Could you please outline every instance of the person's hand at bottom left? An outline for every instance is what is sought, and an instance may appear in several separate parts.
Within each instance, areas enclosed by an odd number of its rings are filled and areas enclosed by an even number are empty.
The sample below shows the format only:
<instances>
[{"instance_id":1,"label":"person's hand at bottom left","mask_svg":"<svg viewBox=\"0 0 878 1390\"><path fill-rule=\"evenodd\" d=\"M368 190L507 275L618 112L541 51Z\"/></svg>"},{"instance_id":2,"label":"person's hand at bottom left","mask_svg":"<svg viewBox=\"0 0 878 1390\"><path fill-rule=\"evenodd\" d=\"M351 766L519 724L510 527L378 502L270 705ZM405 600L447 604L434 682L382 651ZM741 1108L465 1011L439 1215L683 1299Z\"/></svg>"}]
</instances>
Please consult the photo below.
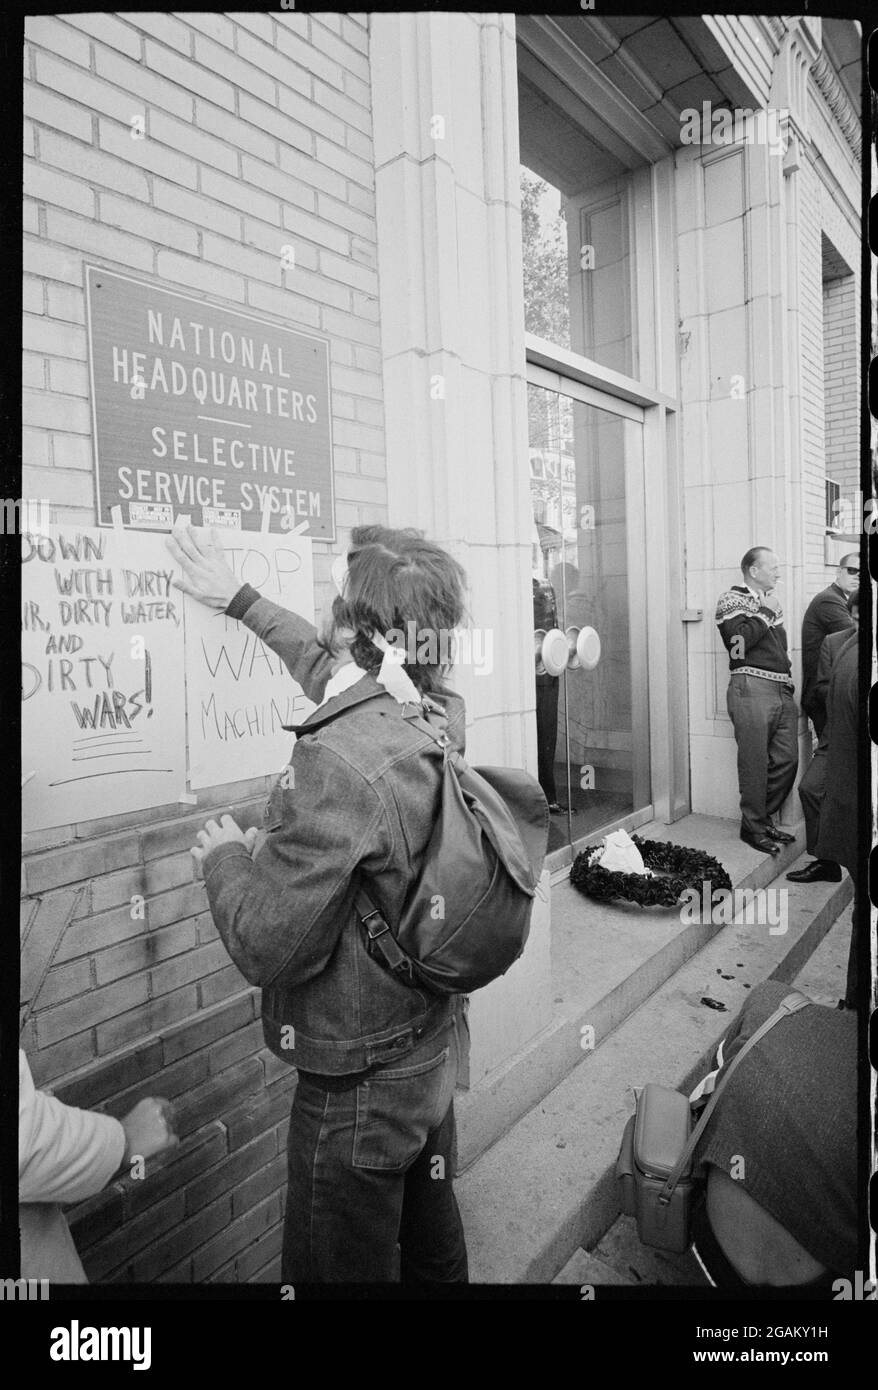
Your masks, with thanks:
<instances>
[{"instance_id":1,"label":"person's hand at bottom left","mask_svg":"<svg viewBox=\"0 0 878 1390\"><path fill-rule=\"evenodd\" d=\"M162 1153L178 1145L179 1141L173 1126L173 1109L165 1098L151 1096L140 1101L121 1121L125 1136L125 1149L121 1166L128 1164L136 1157L147 1159Z\"/></svg>"}]
</instances>

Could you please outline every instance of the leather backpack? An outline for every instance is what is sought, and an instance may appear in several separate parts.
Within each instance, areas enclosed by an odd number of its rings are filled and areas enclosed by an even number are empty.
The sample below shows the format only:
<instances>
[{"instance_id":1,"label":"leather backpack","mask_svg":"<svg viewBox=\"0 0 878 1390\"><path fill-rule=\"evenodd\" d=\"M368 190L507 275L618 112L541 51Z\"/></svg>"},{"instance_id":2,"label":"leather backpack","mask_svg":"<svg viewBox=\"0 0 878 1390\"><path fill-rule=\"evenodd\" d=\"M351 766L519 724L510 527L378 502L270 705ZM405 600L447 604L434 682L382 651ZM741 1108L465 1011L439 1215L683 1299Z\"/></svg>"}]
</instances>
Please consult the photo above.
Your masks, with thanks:
<instances>
[{"instance_id":1,"label":"leather backpack","mask_svg":"<svg viewBox=\"0 0 878 1390\"><path fill-rule=\"evenodd\" d=\"M693 1127L691 1102L684 1094L657 1084L646 1084L638 1096L636 1110L626 1123L615 1171L621 1213L635 1217L640 1242L657 1249L683 1253L691 1242L690 1225L698 1184L692 1170L692 1159L729 1079L748 1052L780 1021L810 1004L811 998L793 989L725 1067Z\"/></svg>"},{"instance_id":2,"label":"leather backpack","mask_svg":"<svg viewBox=\"0 0 878 1390\"><path fill-rule=\"evenodd\" d=\"M442 707L425 696L420 706L406 705L401 716L432 738L442 752L442 783L439 809L418 876L407 896L398 921L389 923L360 882L354 901L370 954L408 986L425 987L439 995L468 994L505 973L523 951L529 933L533 903L546 853L549 815L546 799L537 780L522 770L471 766L452 747L445 731ZM438 728L426 715L440 716Z\"/></svg>"}]
</instances>

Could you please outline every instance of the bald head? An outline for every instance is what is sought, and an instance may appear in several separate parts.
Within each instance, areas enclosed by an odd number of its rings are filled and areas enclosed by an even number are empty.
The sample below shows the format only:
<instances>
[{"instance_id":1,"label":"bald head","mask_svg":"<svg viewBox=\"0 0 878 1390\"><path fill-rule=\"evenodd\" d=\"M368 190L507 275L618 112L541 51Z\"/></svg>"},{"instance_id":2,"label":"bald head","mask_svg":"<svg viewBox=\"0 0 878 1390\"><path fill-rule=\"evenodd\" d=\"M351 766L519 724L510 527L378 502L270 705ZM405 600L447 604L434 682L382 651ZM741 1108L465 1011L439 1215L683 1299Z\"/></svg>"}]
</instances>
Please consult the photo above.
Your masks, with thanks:
<instances>
[{"instance_id":1,"label":"bald head","mask_svg":"<svg viewBox=\"0 0 878 1390\"><path fill-rule=\"evenodd\" d=\"M778 557L774 551L766 547L756 546L747 551L741 560L741 570L745 581L751 588L763 592L767 592L775 588L780 575L780 567Z\"/></svg>"}]
</instances>

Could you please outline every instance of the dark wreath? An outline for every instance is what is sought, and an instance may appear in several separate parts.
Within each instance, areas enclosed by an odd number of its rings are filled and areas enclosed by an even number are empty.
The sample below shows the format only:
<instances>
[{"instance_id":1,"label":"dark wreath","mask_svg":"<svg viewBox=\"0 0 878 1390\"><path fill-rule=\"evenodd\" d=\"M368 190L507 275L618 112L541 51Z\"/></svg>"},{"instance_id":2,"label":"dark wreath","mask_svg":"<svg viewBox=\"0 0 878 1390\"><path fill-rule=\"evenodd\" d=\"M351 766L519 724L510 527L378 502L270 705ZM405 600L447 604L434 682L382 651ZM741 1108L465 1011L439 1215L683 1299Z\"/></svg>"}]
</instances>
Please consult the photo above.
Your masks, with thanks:
<instances>
[{"instance_id":1,"label":"dark wreath","mask_svg":"<svg viewBox=\"0 0 878 1390\"><path fill-rule=\"evenodd\" d=\"M687 890L696 890L700 896L703 882L708 882L711 890L731 888L729 875L718 861L702 851L665 842L649 841L632 834L631 839L637 846L646 867L654 871L657 876L609 871L590 861L602 846L588 846L575 859L571 869L570 882L580 892L601 902L619 898L644 906L675 906Z\"/></svg>"}]
</instances>

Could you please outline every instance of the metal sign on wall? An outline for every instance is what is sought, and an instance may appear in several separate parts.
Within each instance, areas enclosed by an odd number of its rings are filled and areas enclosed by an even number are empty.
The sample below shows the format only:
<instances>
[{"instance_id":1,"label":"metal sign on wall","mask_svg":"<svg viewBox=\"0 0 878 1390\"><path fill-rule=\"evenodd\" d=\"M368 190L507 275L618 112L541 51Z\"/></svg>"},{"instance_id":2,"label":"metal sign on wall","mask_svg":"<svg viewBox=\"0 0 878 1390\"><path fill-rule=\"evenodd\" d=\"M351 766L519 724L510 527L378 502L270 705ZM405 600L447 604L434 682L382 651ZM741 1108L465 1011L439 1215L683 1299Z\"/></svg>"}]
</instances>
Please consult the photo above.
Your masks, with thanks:
<instances>
[{"instance_id":1,"label":"metal sign on wall","mask_svg":"<svg viewBox=\"0 0 878 1390\"><path fill-rule=\"evenodd\" d=\"M120 505L124 524L137 529L169 529L178 515L188 514L195 525L261 530L263 514L268 508L272 532L297 529L314 538L334 539L334 518L328 341L93 265L86 270L98 523L112 525L111 509Z\"/></svg>"}]
</instances>

